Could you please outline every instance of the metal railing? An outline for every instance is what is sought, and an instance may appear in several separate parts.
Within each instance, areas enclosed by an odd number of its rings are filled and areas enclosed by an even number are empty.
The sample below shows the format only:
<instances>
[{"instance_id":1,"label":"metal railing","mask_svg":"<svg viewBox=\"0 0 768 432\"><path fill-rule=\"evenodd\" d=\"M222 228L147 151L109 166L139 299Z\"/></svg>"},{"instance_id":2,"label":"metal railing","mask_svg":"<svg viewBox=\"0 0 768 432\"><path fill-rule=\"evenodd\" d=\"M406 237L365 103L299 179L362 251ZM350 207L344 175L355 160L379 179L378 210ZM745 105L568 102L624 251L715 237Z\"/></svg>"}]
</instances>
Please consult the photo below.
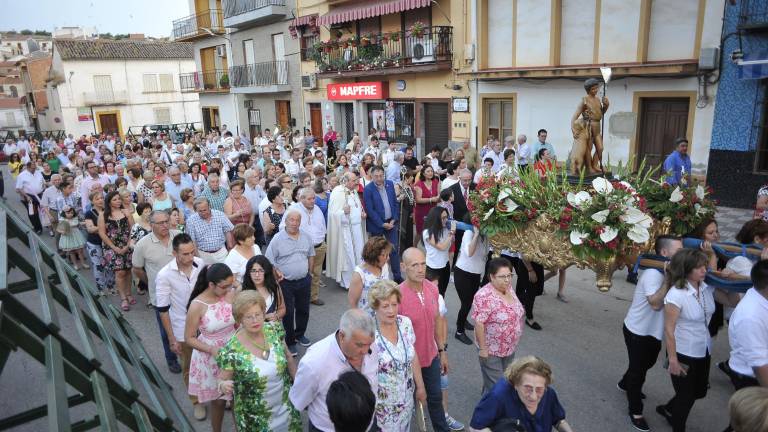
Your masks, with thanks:
<instances>
[{"instance_id":1,"label":"metal railing","mask_svg":"<svg viewBox=\"0 0 768 432\"><path fill-rule=\"evenodd\" d=\"M130 126L126 134L126 139L129 140L141 138L143 132L148 135L163 133L169 136L175 144L183 143L185 136L192 136L197 132L202 130L202 122L190 122L188 123L162 124L151 124L135 126Z\"/></svg>"},{"instance_id":2,"label":"metal railing","mask_svg":"<svg viewBox=\"0 0 768 432\"><path fill-rule=\"evenodd\" d=\"M260 63L235 66L230 68L230 77L232 87L250 87L263 86L288 85L288 61L272 61Z\"/></svg>"},{"instance_id":3,"label":"metal railing","mask_svg":"<svg viewBox=\"0 0 768 432\"><path fill-rule=\"evenodd\" d=\"M306 55L315 62L320 72L339 72L396 68L426 64L451 63L452 59L452 26L434 26L426 28L421 32L412 35L411 31L382 33L352 38L342 38L329 42L319 42L309 49Z\"/></svg>"},{"instance_id":4,"label":"metal railing","mask_svg":"<svg viewBox=\"0 0 768 432\"><path fill-rule=\"evenodd\" d=\"M83 92L83 103L85 106L108 105L115 105L127 103L128 97L126 91L97 91L93 92Z\"/></svg>"},{"instance_id":5,"label":"metal railing","mask_svg":"<svg viewBox=\"0 0 768 432\"><path fill-rule=\"evenodd\" d=\"M0 202L0 365L4 393L17 396L21 403L8 403L0 416L0 431L20 427L26 430L81 431L96 429L106 431L135 430L194 431L193 427L175 398L169 385L152 360L132 326L107 297L103 297L89 281L59 256L56 250L35 234L31 226L6 203ZM29 385L39 382L43 385L40 392L30 390Z\"/></svg>"},{"instance_id":6,"label":"metal railing","mask_svg":"<svg viewBox=\"0 0 768 432\"><path fill-rule=\"evenodd\" d=\"M766 6L764 1L748 0L741 0L740 5L738 27L745 30L756 29L763 29L768 28L768 9Z\"/></svg>"},{"instance_id":7,"label":"metal railing","mask_svg":"<svg viewBox=\"0 0 768 432\"><path fill-rule=\"evenodd\" d=\"M224 91L230 89L230 81L228 71L223 69L214 69L216 70L198 71L179 75L181 92L194 91Z\"/></svg>"},{"instance_id":8,"label":"metal railing","mask_svg":"<svg viewBox=\"0 0 768 432\"><path fill-rule=\"evenodd\" d=\"M173 33L174 39L178 40L208 34L201 28L208 28L214 33L225 33L223 22L222 10L218 9L212 9L203 11L193 15L179 19L173 21Z\"/></svg>"},{"instance_id":9,"label":"metal railing","mask_svg":"<svg viewBox=\"0 0 768 432\"><path fill-rule=\"evenodd\" d=\"M227 18L245 13L269 6L285 6L285 0L224 0L223 4L224 18Z\"/></svg>"}]
</instances>

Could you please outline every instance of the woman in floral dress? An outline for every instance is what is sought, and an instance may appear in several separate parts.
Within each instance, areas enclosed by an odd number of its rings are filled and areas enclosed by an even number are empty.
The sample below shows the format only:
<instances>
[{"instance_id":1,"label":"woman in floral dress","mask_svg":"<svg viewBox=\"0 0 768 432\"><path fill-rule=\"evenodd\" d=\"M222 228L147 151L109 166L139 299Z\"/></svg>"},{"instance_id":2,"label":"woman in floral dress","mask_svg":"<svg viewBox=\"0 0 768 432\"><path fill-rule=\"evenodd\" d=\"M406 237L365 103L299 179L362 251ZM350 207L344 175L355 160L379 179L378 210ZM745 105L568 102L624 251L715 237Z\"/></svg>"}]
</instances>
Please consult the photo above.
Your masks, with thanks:
<instances>
[{"instance_id":1,"label":"woman in floral dress","mask_svg":"<svg viewBox=\"0 0 768 432\"><path fill-rule=\"evenodd\" d=\"M128 210L123 208L121 197L116 190L106 195L104 211L99 215L98 224L98 232L102 242L103 252L102 256L106 271L114 273L116 287L121 299L121 307L123 311L128 311L131 305L137 303L131 294L131 281L132 253L129 243L131 229L134 223L132 209Z\"/></svg>"},{"instance_id":2,"label":"woman in floral dress","mask_svg":"<svg viewBox=\"0 0 768 432\"><path fill-rule=\"evenodd\" d=\"M369 305L374 309L377 329L374 342L378 356L378 387L376 401L376 423L382 432L409 432L415 396L422 404L426 403L426 394L421 374L420 366L414 345L416 338L412 323L409 318L397 314L401 294L396 282L389 280L383 280L373 285L368 293Z\"/></svg>"},{"instance_id":3,"label":"woman in floral dress","mask_svg":"<svg viewBox=\"0 0 768 432\"><path fill-rule=\"evenodd\" d=\"M239 326L238 330L218 353L216 359L219 369L219 387L222 393L229 395L234 393L234 415L237 432L300 432L302 428L300 413L295 409L289 399L291 383L296 371L295 359L290 355L284 341L284 332L279 322L265 321L266 311L266 303L264 297L255 290L241 291L235 298L233 308L235 319Z\"/></svg>"},{"instance_id":4,"label":"woman in floral dress","mask_svg":"<svg viewBox=\"0 0 768 432\"><path fill-rule=\"evenodd\" d=\"M202 268L190 297L185 327L185 343L193 348L190 365L188 393L197 397L199 405L210 402L211 420L213 432L221 431L226 400L231 399L219 390L217 377L219 372L216 360L217 353L229 340L235 331L232 304L235 293L233 288L234 278L228 266L220 262Z\"/></svg>"}]
</instances>

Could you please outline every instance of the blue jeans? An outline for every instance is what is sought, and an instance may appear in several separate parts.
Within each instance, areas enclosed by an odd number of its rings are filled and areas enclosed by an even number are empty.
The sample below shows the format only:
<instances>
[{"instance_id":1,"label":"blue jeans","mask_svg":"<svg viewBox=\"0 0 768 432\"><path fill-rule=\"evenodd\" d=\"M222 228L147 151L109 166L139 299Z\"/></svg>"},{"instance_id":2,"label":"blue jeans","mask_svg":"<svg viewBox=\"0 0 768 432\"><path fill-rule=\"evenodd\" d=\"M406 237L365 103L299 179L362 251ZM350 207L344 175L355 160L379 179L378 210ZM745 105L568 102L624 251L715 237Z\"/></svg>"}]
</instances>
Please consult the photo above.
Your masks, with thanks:
<instances>
[{"instance_id":1,"label":"blue jeans","mask_svg":"<svg viewBox=\"0 0 768 432\"><path fill-rule=\"evenodd\" d=\"M393 279L398 283L402 282L400 263L399 246L399 222L390 230L385 232L385 236L387 239L393 246L390 256L390 265L392 272Z\"/></svg>"},{"instance_id":2,"label":"blue jeans","mask_svg":"<svg viewBox=\"0 0 768 432\"><path fill-rule=\"evenodd\" d=\"M286 308L286 313L283 319L283 324L285 331L285 340L287 345L296 345L296 339L304 335L308 325L310 304L311 286L311 276L308 275L303 278L296 280L289 280L285 279L281 282L281 286Z\"/></svg>"},{"instance_id":3,"label":"blue jeans","mask_svg":"<svg viewBox=\"0 0 768 432\"><path fill-rule=\"evenodd\" d=\"M433 430L437 432L445 432L449 431L442 402L442 390L440 361L439 356L436 356L428 367L422 367L421 370L425 388L427 395L427 406Z\"/></svg>"},{"instance_id":4,"label":"blue jeans","mask_svg":"<svg viewBox=\"0 0 768 432\"><path fill-rule=\"evenodd\" d=\"M168 366L178 364L178 360L177 356L170 348L168 337L163 325L160 317L160 313L155 308L155 313L158 325L160 330L160 334L163 346L166 362Z\"/></svg>"}]
</instances>

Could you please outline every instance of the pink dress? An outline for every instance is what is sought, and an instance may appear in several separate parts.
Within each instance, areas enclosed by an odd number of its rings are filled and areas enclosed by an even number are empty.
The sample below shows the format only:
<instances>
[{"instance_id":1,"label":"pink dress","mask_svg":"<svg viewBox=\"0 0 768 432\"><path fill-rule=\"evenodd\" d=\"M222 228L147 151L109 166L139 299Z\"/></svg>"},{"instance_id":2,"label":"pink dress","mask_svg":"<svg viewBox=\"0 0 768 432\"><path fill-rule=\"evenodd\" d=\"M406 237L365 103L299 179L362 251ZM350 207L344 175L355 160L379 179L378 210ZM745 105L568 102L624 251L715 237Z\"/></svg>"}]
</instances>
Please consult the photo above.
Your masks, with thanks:
<instances>
[{"instance_id":1,"label":"pink dress","mask_svg":"<svg viewBox=\"0 0 768 432\"><path fill-rule=\"evenodd\" d=\"M197 299L192 301L207 305L207 309L200 321L198 340L205 344L221 348L227 343L235 331L235 323L232 313L232 304L223 299L214 304L207 304ZM188 394L196 396L201 404L213 400L230 398L222 396L218 390L218 383L217 378L219 371L215 358L208 353L193 350L190 363Z\"/></svg>"},{"instance_id":2,"label":"pink dress","mask_svg":"<svg viewBox=\"0 0 768 432\"><path fill-rule=\"evenodd\" d=\"M424 220L431 209L435 207L436 203L426 203L422 204L416 203L414 207L414 221L416 228L416 232L420 237L424 227ZM439 180L432 178L432 185L428 185L422 180L416 183L414 187L421 189L422 193L422 198L431 198L439 196Z\"/></svg>"}]
</instances>

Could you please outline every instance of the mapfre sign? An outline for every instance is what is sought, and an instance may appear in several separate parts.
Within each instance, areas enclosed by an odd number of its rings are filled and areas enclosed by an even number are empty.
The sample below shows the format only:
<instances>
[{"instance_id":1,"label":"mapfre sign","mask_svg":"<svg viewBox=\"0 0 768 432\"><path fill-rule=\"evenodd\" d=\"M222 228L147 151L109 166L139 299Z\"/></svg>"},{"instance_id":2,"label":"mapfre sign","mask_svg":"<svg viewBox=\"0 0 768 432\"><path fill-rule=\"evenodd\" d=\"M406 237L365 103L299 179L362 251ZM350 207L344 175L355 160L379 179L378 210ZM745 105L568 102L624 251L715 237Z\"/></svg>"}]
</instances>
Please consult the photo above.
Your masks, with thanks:
<instances>
[{"instance_id":1,"label":"mapfre sign","mask_svg":"<svg viewBox=\"0 0 768 432\"><path fill-rule=\"evenodd\" d=\"M374 99L386 99L388 96L388 82L360 82L356 83L327 84L327 98L330 100L351 100Z\"/></svg>"}]
</instances>

